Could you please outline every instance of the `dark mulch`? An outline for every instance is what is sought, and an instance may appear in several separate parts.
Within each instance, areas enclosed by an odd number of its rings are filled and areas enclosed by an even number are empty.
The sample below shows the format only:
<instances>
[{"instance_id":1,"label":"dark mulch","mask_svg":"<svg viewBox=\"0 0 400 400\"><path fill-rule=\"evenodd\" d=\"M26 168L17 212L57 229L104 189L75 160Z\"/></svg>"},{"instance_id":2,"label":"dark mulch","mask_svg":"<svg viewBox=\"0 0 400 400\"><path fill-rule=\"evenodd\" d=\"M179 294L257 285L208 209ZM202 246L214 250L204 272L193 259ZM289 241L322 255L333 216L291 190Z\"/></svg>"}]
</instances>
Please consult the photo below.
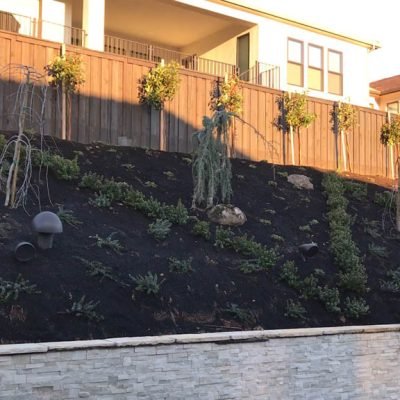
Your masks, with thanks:
<instances>
[{"instance_id":1,"label":"dark mulch","mask_svg":"<svg viewBox=\"0 0 400 400\"><path fill-rule=\"evenodd\" d=\"M27 263L16 262L13 251L18 241L35 241L30 225L33 215L40 210L33 197L27 211L3 207L4 196L0 194L0 278L13 281L19 275L37 285L38 294L23 294L0 305L0 342L46 341L252 329L268 329L341 325L395 323L400 320L399 295L382 291L379 285L387 271L397 267L400 254L398 236L394 235L392 226L387 219L384 228L380 223L376 239L365 231L365 220L382 222L383 208L374 203L375 192L383 192L386 188L368 183L368 197L361 201L350 199L349 211L354 217L353 234L368 271L370 290L366 297L370 310L370 314L358 320L346 319L343 314L329 314L318 300L306 300L279 279L279 270L285 261L294 260L303 278L318 268L326 272L320 283L335 284L337 271L329 251L329 228L325 217L326 201L321 188L322 172L311 169L279 166L233 159L233 203L244 211L248 219L244 226L234 229L235 233L246 233L267 246L278 247L281 258L271 271L246 275L238 270L238 261L244 257L228 249L221 250L214 246L215 224L211 225L212 239L208 241L191 234L192 221L185 226L174 226L166 241L158 242L146 232L152 220L118 203L107 209L93 207L87 202L94 193L78 187L78 181L68 182L57 180L50 174L48 180L52 205L45 195L45 186L42 180L42 210L57 211L60 204L72 212L83 223L76 228L64 223L64 233L56 237L53 250L39 251L35 259ZM88 146L56 141L58 148L65 157L72 158L78 150L81 173L91 171L123 181L167 204L176 204L179 198L190 209L192 189L191 168L187 155L92 144ZM157 297L138 293L132 299L133 283L129 275L147 274L148 270L158 274L164 281ZM97 323L65 312L83 295L86 301L99 302L95 311L105 318ZM89 276L84 265L77 257L100 262L112 269L114 277L121 283ZM282 172L304 174L312 178L315 189L308 192L294 189ZM124 248L121 255L96 246L92 236L98 235L104 238L113 232ZM184 274L171 273L168 269L168 257L191 258L194 272ZM306 319L295 319L285 316L288 299L299 300L307 311ZM320 252L314 257L304 262L297 250L297 245L313 241L319 244ZM252 318L244 320L226 310L233 304L246 311ZM374 255L367 248L372 242L387 249L387 258ZM312 219L319 223L311 226L311 232L302 231L299 227L309 224ZM197 210L190 213L205 221L206 214ZM271 238L272 233L284 239L280 243ZM145 184L149 181L157 183L156 189ZM272 225L268 225L259 220L270 220Z\"/></svg>"}]
</instances>

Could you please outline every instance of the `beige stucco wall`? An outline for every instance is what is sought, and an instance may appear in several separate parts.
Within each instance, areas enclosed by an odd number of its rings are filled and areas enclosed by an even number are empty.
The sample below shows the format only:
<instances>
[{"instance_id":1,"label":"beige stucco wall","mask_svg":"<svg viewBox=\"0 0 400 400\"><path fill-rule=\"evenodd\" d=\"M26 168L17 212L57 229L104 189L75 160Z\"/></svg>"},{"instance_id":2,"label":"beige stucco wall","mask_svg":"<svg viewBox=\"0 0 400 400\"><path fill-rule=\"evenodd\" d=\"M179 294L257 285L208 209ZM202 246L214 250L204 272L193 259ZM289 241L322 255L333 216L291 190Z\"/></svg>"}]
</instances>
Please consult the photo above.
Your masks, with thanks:
<instances>
[{"instance_id":1,"label":"beige stucco wall","mask_svg":"<svg viewBox=\"0 0 400 400\"><path fill-rule=\"evenodd\" d=\"M64 29L64 26L71 26L72 18L72 7L69 0L0 0L0 10L16 14L15 17L21 25L18 33L59 42L70 43L70 31ZM43 22L40 28L37 22L40 18Z\"/></svg>"},{"instance_id":2,"label":"beige stucco wall","mask_svg":"<svg viewBox=\"0 0 400 400\"><path fill-rule=\"evenodd\" d=\"M376 99L376 103L377 103L380 110L383 111L387 111L387 104L390 103L396 102L400 102L400 91L396 92L380 96Z\"/></svg>"},{"instance_id":3,"label":"beige stucco wall","mask_svg":"<svg viewBox=\"0 0 400 400\"><path fill-rule=\"evenodd\" d=\"M208 59L226 63L236 65L237 49L237 38L248 33L250 34L250 51L249 62L251 67L258 60L258 26L248 29L243 30L234 25L232 28L221 33L221 32L211 37L205 38L201 41L181 49L181 51L190 54L195 54L201 57Z\"/></svg>"},{"instance_id":4,"label":"beige stucco wall","mask_svg":"<svg viewBox=\"0 0 400 400\"><path fill-rule=\"evenodd\" d=\"M37 35L37 27L35 23L28 18L24 18L23 16L27 16L35 19L36 21L39 17L39 0L0 0L0 10L15 14L14 17L20 23L19 33L24 35L35 36Z\"/></svg>"}]
</instances>

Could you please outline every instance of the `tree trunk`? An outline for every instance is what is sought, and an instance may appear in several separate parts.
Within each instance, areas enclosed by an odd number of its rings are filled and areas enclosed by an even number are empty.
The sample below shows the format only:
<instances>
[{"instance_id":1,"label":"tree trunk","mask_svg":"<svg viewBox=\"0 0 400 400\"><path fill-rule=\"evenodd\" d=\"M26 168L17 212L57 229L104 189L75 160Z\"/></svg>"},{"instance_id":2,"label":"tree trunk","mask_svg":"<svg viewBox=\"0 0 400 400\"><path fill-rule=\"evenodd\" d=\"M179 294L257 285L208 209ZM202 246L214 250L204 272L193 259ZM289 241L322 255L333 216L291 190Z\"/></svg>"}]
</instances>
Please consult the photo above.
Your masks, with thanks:
<instances>
[{"instance_id":1,"label":"tree trunk","mask_svg":"<svg viewBox=\"0 0 400 400\"><path fill-rule=\"evenodd\" d=\"M6 193L5 206L15 207L16 199L16 189L18 176L20 156L21 140L24 132L25 120L28 97L28 93L30 82L29 70L27 73L26 82L23 87L23 93L22 104L19 112L18 127L18 136L15 145L13 160L12 164L11 164L7 181L7 188Z\"/></svg>"},{"instance_id":2,"label":"tree trunk","mask_svg":"<svg viewBox=\"0 0 400 400\"><path fill-rule=\"evenodd\" d=\"M345 133L343 129L342 129L340 133L341 134L342 152L343 170L343 171L347 171L347 156L345 140Z\"/></svg>"},{"instance_id":3,"label":"tree trunk","mask_svg":"<svg viewBox=\"0 0 400 400\"><path fill-rule=\"evenodd\" d=\"M295 165L295 161L294 144L294 139L293 128L294 127L290 126L290 131L289 136L290 134L291 153L291 159L292 165Z\"/></svg>"},{"instance_id":4,"label":"tree trunk","mask_svg":"<svg viewBox=\"0 0 400 400\"><path fill-rule=\"evenodd\" d=\"M400 158L397 159L398 169L398 186L396 196L396 229L399 233L400 231Z\"/></svg>"}]
</instances>

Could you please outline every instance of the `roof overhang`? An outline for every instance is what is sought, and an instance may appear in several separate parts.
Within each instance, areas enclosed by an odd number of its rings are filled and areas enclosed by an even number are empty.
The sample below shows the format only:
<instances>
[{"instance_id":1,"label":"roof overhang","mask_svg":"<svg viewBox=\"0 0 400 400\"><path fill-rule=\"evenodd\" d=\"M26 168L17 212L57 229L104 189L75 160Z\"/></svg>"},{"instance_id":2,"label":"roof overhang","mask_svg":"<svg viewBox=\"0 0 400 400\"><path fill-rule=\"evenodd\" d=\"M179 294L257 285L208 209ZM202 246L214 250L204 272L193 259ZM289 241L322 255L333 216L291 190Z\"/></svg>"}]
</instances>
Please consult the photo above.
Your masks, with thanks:
<instances>
[{"instance_id":1,"label":"roof overhang","mask_svg":"<svg viewBox=\"0 0 400 400\"><path fill-rule=\"evenodd\" d=\"M381 48L379 42L368 41L347 35L343 33L333 31L322 27L291 19L291 18L255 8L244 4L244 1L236 0L208 0L213 3L223 5L238 10L247 12L259 16L292 25L313 32L348 42L366 48L371 51Z\"/></svg>"}]
</instances>

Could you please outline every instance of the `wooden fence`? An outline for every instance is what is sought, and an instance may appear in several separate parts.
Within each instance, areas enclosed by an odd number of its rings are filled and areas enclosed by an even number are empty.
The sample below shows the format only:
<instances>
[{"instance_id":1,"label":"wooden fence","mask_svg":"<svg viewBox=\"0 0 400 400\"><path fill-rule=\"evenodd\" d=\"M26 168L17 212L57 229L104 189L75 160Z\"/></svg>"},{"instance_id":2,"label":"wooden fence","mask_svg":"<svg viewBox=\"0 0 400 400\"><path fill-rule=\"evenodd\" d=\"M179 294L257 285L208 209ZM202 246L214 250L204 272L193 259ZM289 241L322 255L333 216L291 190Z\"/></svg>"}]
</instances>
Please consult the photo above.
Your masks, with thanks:
<instances>
[{"instance_id":1,"label":"wooden fence","mask_svg":"<svg viewBox=\"0 0 400 400\"><path fill-rule=\"evenodd\" d=\"M129 57L112 55L71 46L66 46L69 54L79 54L84 62L86 83L80 88L79 94L73 96L71 103L71 139L84 143L100 141L116 145L123 138L135 146L159 149L161 142L166 151L190 152L192 148L192 133L201 128L202 116L210 114L208 105L210 93L215 77L182 69L179 92L173 101L166 104L164 114L164 130L160 134L160 116L158 112L139 104L138 95L139 80L155 64ZM243 111L240 121L235 122L234 144L236 156L254 160L265 160L278 164L290 164L288 138L275 125L280 112L277 101L283 92L243 83L242 88L243 100ZM349 161L352 172L362 175L375 175L389 178L391 174L388 149L380 144L380 129L386 118L386 113L370 109L357 107L357 122L348 136L349 150ZM296 161L301 165L330 170L336 170L342 153L339 141L332 129L331 114L333 102L309 97L309 110L317 114L316 122L300 133L300 139L295 137ZM9 64L26 64L42 72L44 66L58 54L60 48L58 44L7 32L0 31L0 69ZM2 73L0 85L0 129L10 128L7 114L10 104L13 84L11 75ZM45 113L45 133L60 136L60 112L56 93L48 97Z\"/></svg>"}]
</instances>

